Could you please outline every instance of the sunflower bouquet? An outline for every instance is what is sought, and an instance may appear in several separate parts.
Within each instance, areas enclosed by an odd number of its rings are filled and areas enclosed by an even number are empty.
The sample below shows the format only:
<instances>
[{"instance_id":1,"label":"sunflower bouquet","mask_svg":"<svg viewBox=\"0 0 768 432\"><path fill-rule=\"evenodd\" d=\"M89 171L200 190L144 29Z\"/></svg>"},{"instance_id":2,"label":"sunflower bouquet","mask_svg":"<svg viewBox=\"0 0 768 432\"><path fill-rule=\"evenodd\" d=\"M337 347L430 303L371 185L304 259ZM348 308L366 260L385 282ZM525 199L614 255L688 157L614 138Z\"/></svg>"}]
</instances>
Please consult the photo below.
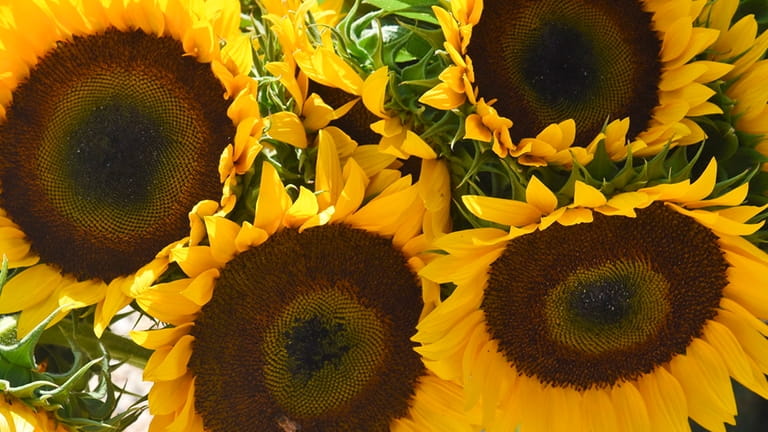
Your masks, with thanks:
<instances>
[{"instance_id":1,"label":"sunflower bouquet","mask_svg":"<svg viewBox=\"0 0 768 432\"><path fill-rule=\"evenodd\" d=\"M768 2L759 0L5 0L0 3L0 252L5 256L0 282L0 431L468 431L760 431L768 425L768 227ZM146 383L138 391L117 377L127 368L135 372L128 381Z\"/></svg>"}]
</instances>

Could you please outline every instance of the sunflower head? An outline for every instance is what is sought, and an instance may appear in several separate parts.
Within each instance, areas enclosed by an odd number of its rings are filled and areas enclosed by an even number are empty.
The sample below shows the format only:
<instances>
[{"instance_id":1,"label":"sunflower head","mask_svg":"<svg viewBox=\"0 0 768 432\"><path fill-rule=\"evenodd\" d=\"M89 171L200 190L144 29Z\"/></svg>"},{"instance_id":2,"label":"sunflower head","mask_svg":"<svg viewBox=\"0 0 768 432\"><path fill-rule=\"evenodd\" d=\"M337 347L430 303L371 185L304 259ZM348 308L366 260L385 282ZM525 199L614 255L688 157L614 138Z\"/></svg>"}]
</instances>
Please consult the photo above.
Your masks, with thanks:
<instances>
[{"instance_id":1,"label":"sunflower head","mask_svg":"<svg viewBox=\"0 0 768 432\"><path fill-rule=\"evenodd\" d=\"M768 43L768 34L760 23L759 15L752 15L755 5L745 2L723 0L707 5L700 15L700 20L719 30L720 35L707 54L709 59L732 65L732 69L724 78L723 82L714 87L724 112L709 116L700 123L708 136L703 150L705 155L717 158L722 171L730 178L744 171L760 168L753 179L749 199L760 204L767 202L766 185L768 156L768 130L765 125L768 118L768 94L761 83L768 72L768 63L764 58Z\"/></svg>"},{"instance_id":2,"label":"sunflower head","mask_svg":"<svg viewBox=\"0 0 768 432\"><path fill-rule=\"evenodd\" d=\"M246 77L251 65L237 26L237 3L132 0L127 2L40 1L13 1L0 27L0 43L3 59L0 87L2 118L0 125L0 161L2 245L12 268L32 266L10 281L0 301L0 313L22 311L18 330L23 334L60 304L67 309L97 304L96 329L99 334L117 310L129 302L127 294L138 286L150 284L168 265L166 248L189 235L189 214L202 200L218 200L227 212L235 203L236 176L245 173L260 149L261 122L254 94L255 83Z\"/></svg>"},{"instance_id":3,"label":"sunflower head","mask_svg":"<svg viewBox=\"0 0 768 432\"><path fill-rule=\"evenodd\" d=\"M466 102L470 107L465 124L465 137L487 142L499 156L517 156L524 165L552 164L570 167L572 163L587 164L595 147L603 141L613 160L623 160L630 149L635 155L652 156L666 146L686 145L701 141L706 135L692 118L722 112L721 108L707 100L716 92L705 86L730 71L730 65L700 60L696 57L715 41L719 32L697 21L705 3L681 0L672 8L658 2L638 1L559 2L551 1L499 2L451 2L451 11L435 6L434 11L444 35L444 51L448 64L439 77L441 82L421 96L422 103L444 110L456 109Z\"/></svg>"},{"instance_id":4,"label":"sunflower head","mask_svg":"<svg viewBox=\"0 0 768 432\"><path fill-rule=\"evenodd\" d=\"M394 170L383 170L369 177L358 163L355 154L343 157L328 130L319 130L314 192L302 186L293 197L270 163L262 165L258 196L252 220L238 224L218 216L206 217L207 241L177 250L176 261L189 277L148 288L137 297L138 304L153 316L177 327L133 334L138 343L155 350L145 370L145 379L156 382L149 396L155 424L191 430L223 431L245 426L247 430L283 430L287 428L352 431L363 430L401 430L410 426L424 431L445 423L428 401L435 396L447 400L447 417L462 430L471 423L459 407L458 387L427 372L410 339L421 317L439 302L436 285L423 285L415 273L430 256L424 249L427 240L447 230L447 170L440 161L423 161L421 182L414 184ZM222 401L231 401L222 411Z\"/></svg>"},{"instance_id":5,"label":"sunflower head","mask_svg":"<svg viewBox=\"0 0 768 432\"><path fill-rule=\"evenodd\" d=\"M663 184L607 197L594 188L577 182L572 204L560 205L555 195L534 177L528 186L525 201L473 196L463 198L472 213L509 229L486 228L455 232L436 240L434 247L448 252L427 265L420 274L434 282L455 284L453 294L420 323L420 330L414 339L424 344L418 349L443 376L462 380L469 406L479 400L493 405L485 407L484 426L490 430L570 430L573 426L596 430L621 430L634 425L667 430L686 426L689 417L710 431L734 421L736 409L730 382L731 377L765 398L768 394L767 367L760 358L768 351L763 320L767 311L762 304L763 269L768 268L768 256L744 238L762 226L749 221L764 208L740 205L746 196L748 183L714 195L716 166L711 162L698 180ZM566 423L553 418L556 412L570 412ZM550 410L537 408L538 401L555 401Z\"/></svg>"},{"instance_id":6,"label":"sunflower head","mask_svg":"<svg viewBox=\"0 0 768 432\"><path fill-rule=\"evenodd\" d=\"M430 10L427 3L405 7L394 5L385 5L380 9L354 2L343 14L339 8L333 13L330 6L303 3L301 8L269 7L266 17L283 48L282 61L298 68L308 79L309 86L303 88L305 97L298 98L295 91L290 92L300 107L307 108L306 92L310 91L327 104L334 107L332 125L339 127L361 144L378 143L381 151L403 159L413 156L421 158L435 158L440 153L450 153L449 146L439 147L455 138L447 123L459 121L456 116L430 109L425 110L417 101L425 81L436 68L437 60L432 54L434 49L420 32L401 32L385 35L377 30L380 26L395 28L401 23L415 26L426 17L429 26L437 23L424 14ZM318 128L307 114L302 124L310 130Z\"/></svg>"}]
</instances>

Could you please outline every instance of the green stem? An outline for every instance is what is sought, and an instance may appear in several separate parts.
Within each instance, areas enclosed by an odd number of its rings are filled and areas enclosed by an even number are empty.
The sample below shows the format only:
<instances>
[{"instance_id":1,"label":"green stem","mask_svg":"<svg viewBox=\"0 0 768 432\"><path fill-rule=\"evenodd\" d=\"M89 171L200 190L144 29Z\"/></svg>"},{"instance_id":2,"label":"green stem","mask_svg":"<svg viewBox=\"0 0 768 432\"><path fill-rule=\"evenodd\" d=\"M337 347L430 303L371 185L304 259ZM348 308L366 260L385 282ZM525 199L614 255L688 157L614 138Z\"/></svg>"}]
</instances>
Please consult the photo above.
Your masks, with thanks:
<instances>
[{"instance_id":1,"label":"green stem","mask_svg":"<svg viewBox=\"0 0 768 432\"><path fill-rule=\"evenodd\" d=\"M78 349L91 354L91 356L98 357L101 351L100 344L109 355L110 359L120 361L140 368L144 367L153 351L142 347L136 344L128 338L108 332L104 333L100 339L96 337L91 327L87 325L68 325L67 321L72 322L68 316L56 327L46 330L40 338L39 343L66 347L70 347L70 342L61 329L66 328L75 330L74 339Z\"/></svg>"}]
</instances>

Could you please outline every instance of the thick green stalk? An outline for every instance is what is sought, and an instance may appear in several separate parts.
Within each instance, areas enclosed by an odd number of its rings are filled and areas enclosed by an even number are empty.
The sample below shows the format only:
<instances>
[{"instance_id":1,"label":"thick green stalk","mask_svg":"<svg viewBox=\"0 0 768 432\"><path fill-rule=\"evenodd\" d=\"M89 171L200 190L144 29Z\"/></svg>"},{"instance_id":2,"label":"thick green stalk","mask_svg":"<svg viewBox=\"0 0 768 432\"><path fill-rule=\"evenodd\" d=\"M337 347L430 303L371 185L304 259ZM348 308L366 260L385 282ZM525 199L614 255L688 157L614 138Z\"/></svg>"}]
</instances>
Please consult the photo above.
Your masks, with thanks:
<instances>
[{"instance_id":1,"label":"thick green stalk","mask_svg":"<svg viewBox=\"0 0 768 432\"><path fill-rule=\"evenodd\" d=\"M108 332L104 333L100 339L96 337L91 327L87 325L78 325L74 327L76 333L74 337L76 348L93 356L98 356L100 352L99 342L109 355L110 359L122 362L138 367L143 368L151 355L152 351L137 345L128 338ZM61 329L65 328L70 329L74 328L67 321L71 322L70 318L66 318L56 327L45 331L38 343L70 347L70 341Z\"/></svg>"}]
</instances>

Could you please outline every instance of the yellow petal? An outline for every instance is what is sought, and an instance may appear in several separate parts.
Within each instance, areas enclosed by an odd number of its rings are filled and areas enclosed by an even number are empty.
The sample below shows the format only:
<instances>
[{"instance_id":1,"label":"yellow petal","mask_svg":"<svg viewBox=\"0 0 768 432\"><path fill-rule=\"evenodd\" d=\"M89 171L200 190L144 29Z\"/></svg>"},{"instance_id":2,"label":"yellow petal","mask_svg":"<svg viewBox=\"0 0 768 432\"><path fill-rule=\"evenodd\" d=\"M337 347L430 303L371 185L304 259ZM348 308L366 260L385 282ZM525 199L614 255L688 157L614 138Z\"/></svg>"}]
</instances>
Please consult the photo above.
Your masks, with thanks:
<instances>
[{"instance_id":1,"label":"yellow petal","mask_svg":"<svg viewBox=\"0 0 768 432\"><path fill-rule=\"evenodd\" d=\"M590 389L583 392L583 411L587 414L591 430L596 432L601 431L605 432L618 430L618 421L615 409L607 391L602 389Z\"/></svg>"},{"instance_id":2,"label":"yellow petal","mask_svg":"<svg viewBox=\"0 0 768 432\"><path fill-rule=\"evenodd\" d=\"M538 209L540 214L548 214L554 211L558 203L556 195L542 182L536 177L536 176L532 176L526 188L526 202Z\"/></svg>"},{"instance_id":3,"label":"yellow petal","mask_svg":"<svg viewBox=\"0 0 768 432\"><path fill-rule=\"evenodd\" d=\"M170 258L172 262L176 262L188 276L193 277L202 272L212 267L216 267L220 265L219 261L214 260L209 246L191 246L189 247L178 247L171 250Z\"/></svg>"},{"instance_id":4,"label":"yellow petal","mask_svg":"<svg viewBox=\"0 0 768 432\"><path fill-rule=\"evenodd\" d=\"M149 314L161 321L167 322L172 324L179 325L192 321L201 307L180 293L192 283L192 279L180 279L172 282L158 284L142 292L136 296L136 301L139 306Z\"/></svg>"},{"instance_id":5,"label":"yellow petal","mask_svg":"<svg viewBox=\"0 0 768 432\"><path fill-rule=\"evenodd\" d=\"M460 45L460 38L457 23L451 14L446 10L437 6L432 6L433 12L439 23L444 35L446 42L458 48ZM451 3L451 7L455 7L455 3Z\"/></svg>"},{"instance_id":6,"label":"yellow petal","mask_svg":"<svg viewBox=\"0 0 768 432\"><path fill-rule=\"evenodd\" d=\"M14 268L30 266L35 264L39 261L39 257L34 253L30 253L31 245L21 230L15 226L0 226L0 250L8 259L9 268Z\"/></svg>"},{"instance_id":7,"label":"yellow petal","mask_svg":"<svg viewBox=\"0 0 768 432\"><path fill-rule=\"evenodd\" d=\"M62 279L60 272L51 266L46 264L40 264L27 269L16 275L6 282L0 294L0 313L11 313L26 309L45 300L51 296L54 291L59 285Z\"/></svg>"},{"instance_id":8,"label":"yellow petal","mask_svg":"<svg viewBox=\"0 0 768 432\"><path fill-rule=\"evenodd\" d=\"M723 77L734 69L734 65L726 63L712 61L700 60L695 62L696 64L705 66L707 69L696 81L700 83L708 83Z\"/></svg>"},{"instance_id":9,"label":"yellow petal","mask_svg":"<svg viewBox=\"0 0 768 432\"><path fill-rule=\"evenodd\" d=\"M665 64L665 67L676 68L688 64L693 58L715 42L720 32L714 29L699 27L694 27L692 30L690 41L681 54Z\"/></svg>"},{"instance_id":10,"label":"yellow petal","mask_svg":"<svg viewBox=\"0 0 768 432\"><path fill-rule=\"evenodd\" d=\"M570 208L565 210L562 214L555 220L562 225L567 226L573 225L581 223L589 223L593 221L594 217L592 210L587 208Z\"/></svg>"},{"instance_id":11,"label":"yellow petal","mask_svg":"<svg viewBox=\"0 0 768 432\"><path fill-rule=\"evenodd\" d=\"M97 337L101 337L102 332L107 328L118 311L130 304L133 299L125 294L131 290L122 286L129 286L133 283L134 275L118 278L111 281L107 287L104 300L98 303L96 309L94 316L94 332Z\"/></svg>"},{"instance_id":12,"label":"yellow petal","mask_svg":"<svg viewBox=\"0 0 768 432\"><path fill-rule=\"evenodd\" d=\"M243 225L235 240L238 252L242 252L254 246L258 246L268 239L269 234L260 228L254 227L247 221L242 224Z\"/></svg>"},{"instance_id":13,"label":"yellow petal","mask_svg":"<svg viewBox=\"0 0 768 432\"><path fill-rule=\"evenodd\" d=\"M633 383L629 382L624 382L613 387L611 391L611 399L616 410L618 430L629 432L650 432L652 431L645 403L640 393Z\"/></svg>"},{"instance_id":14,"label":"yellow petal","mask_svg":"<svg viewBox=\"0 0 768 432\"><path fill-rule=\"evenodd\" d=\"M23 311L18 318L17 327L17 337L22 338L25 336L58 308L58 296L55 294L39 303ZM61 310L47 326L49 328L57 323L66 316L66 312Z\"/></svg>"},{"instance_id":15,"label":"yellow petal","mask_svg":"<svg viewBox=\"0 0 768 432\"><path fill-rule=\"evenodd\" d=\"M288 210L285 216L285 226L295 227L300 225L310 218L318 213L319 209L317 198L314 193L302 186L299 189L299 194L296 200Z\"/></svg>"},{"instance_id":16,"label":"yellow petal","mask_svg":"<svg viewBox=\"0 0 768 432\"><path fill-rule=\"evenodd\" d=\"M684 101L675 101L659 105L654 108L653 115L653 119L662 124L662 125L671 124L682 120L687 114L689 110L689 105Z\"/></svg>"},{"instance_id":17,"label":"yellow petal","mask_svg":"<svg viewBox=\"0 0 768 432\"><path fill-rule=\"evenodd\" d=\"M701 339L695 338L688 346L685 355L677 355L669 362L669 368L685 392L689 416L708 430L725 432L723 422L733 423L736 410L735 401L732 391L728 371L713 348Z\"/></svg>"},{"instance_id":18,"label":"yellow petal","mask_svg":"<svg viewBox=\"0 0 768 432\"><path fill-rule=\"evenodd\" d=\"M348 217L346 222L354 226L385 236L389 236L394 235L399 226L398 222L402 222L404 216L408 216L405 213L418 198L418 189L414 186L401 191L391 194L385 196L381 195L364 206L356 212Z\"/></svg>"},{"instance_id":19,"label":"yellow petal","mask_svg":"<svg viewBox=\"0 0 768 432\"><path fill-rule=\"evenodd\" d=\"M461 283L468 280L476 279L478 275L478 271L485 271L500 255L504 249L502 248L487 250L473 257L473 266L465 266L466 258L460 258L453 256L442 256L427 264L424 268L419 271L419 275L427 278L438 283Z\"/></svg>"},{"instance_id":20,"label":"yellow petal","mask_svg":"<svg viewBox=\"0 0 768 432\"><path fill-rule=\"evenodd\" d=\"M180 291L181 295L190 300L197 305L202 306L208 303L211 298L215 284L215 280L219 277L220 273L218 269L209 269L194 278L188 286Z\"/></svg>"},{"instance_id":21,"label":"yellow petal","mask_svg":"<svg viewBox=\"0 0 768 432\"><path fill-rule=\"evenodd\" d=\"M542 214L539 209L530 204L519 201L486 196L462 195L462 201L469 211L479 218L504 225L518 227L538 222Z\"/></svg>"},{"instance_id":22,"label":"yellow petal","mask_svg":"<svg viewBox=\"0 0 768 432\"><path fill-rule=\"evenodd\" d=\"M659 85L659 89L665 91L671 91L681 88L687 84L695 81L710 70L707 65L698 63L692 63L673 69L664 71Z\"/></svg>"},{"instance_id":23,"label":"yellow petal","mask_svg":"<svg viewBox=\"0 0 768 432\"><path fill-rule=\"evenodd\" d=\"M693 182L685 195L679 198L682 202L699 201L711 194L715 184L717 172L717 162L713 157L710 161L704 171L697 180Z\"/></svg>"},{"instance_id":24,"label":"yellow petal","mask_svg":"<svg viewBox=\"0 0 768 432\"><path fill-rule=\"evenodd\" d=\"M464 138L486 142L491 142L492 138L492 134L491 132L482 121L482 117L476 113L468 115L465 121L465 133Z\"/></svg>"},{"instance_id":25,"label":"yellow petal","mask_svg":"<svg viewBox=\"0 0 768 432\"><path fill-rule=\"evenodd\" d=\"M483 318L482 311L475 311L466 316L461 322L461 325L456 326L449 332L444 334L439 343L421 346L416 349L420 353L428 358L443 358L452 352L463 349L469 337L476 326L481 325Z\"/></svg>"},{"instance_id":26,"label":"yellow petal","mask_svg":"<svg viewBox=\"0 0 768 432\"><path fill-rule=\"evenodd\" d=\"M146 381L167 381L179 378L187 372L187 365L192 352L193 336L188 334L182 336L172 348L161 348L156 350L152 355L145 366L143 376Z\"/></svg>"},{"instance_id":27,"label":"yellow petal","mask_svg":"<svg viewBox=\"0 0 768 432\"><path fill-rule=\"evenodd\" d=\"M453 91L446 83L441 83L426 92L419 98L419 102L441 110L450 110L456 108L465 102L466 98L466 94Z\"/></svg>"},{"instance_id":28,"label":"yellow petal","mask_svg":"<svg viewBox=\"0 0 768 432\"><path fill-rule=\"evenodd\" d=\"M316 167L316 173L315 190L320 209L324 209L334 204L336 201L343 185L343 174L335 142L332 136L323 130L318 131L318 153Z\"/></svg>"},{"instance_id":29,"label":"yellow petal","mask_svg":"<svg viewBox=\"0 0 768 432\"><path fill-rule=\"evenodd\" d=\"M59 293L59 305L65 307L65 310L69 310L83 307L95 304L102 300L106 293L107 286L102 281L96 280L89 280L81 282L73 282L62 287Z\"/></svg>"},{"instance_id":30,"label":"yellow petal","mask_svg":"<svg viewBox=\"0 0 768 432\"><path fill-rule=\"evenodd\" d=\"M766 326L760 321L758 321L746 311L734 302L724 298L721 302L723 309L719 313L715 320L725 325L733 334L737 339L747 355L754 362L761 373L768 373L768 342L764 336L755 328Z\"/></svg>"},{"instance_id":31,"label":"yellow petal","mask_svg":"<svg viewBox=\"0 0 768 432\"><path fill-rule=\"evenodd\" d=\"M359 145L354 151L352 156L362 169L367 177L373 176L389 166L396 160L396 156L380 152L377 145Z\"/></svg>"},{"instance_id":32,"label":"yellow petal","mask_svg":"<svg viewBox=\"0 0 768 432\"><path fill-rule=\"evenodd\" d=\"M344 168L344 175L346 181L337 200L335 207L335 211L330 221L342 220L359 208L365 196L365 190L368 184L368 179L364 172L354 159L349 159Z\"/></svg>"},{"instance_id":33,"label":"yellow petal","mask_svg":"<svg viewBox=\"0 0 768 432\"><path fill-rule=\"evenodd\" d=\"M303 106L305 96L295 78L293 69L289 63L285 62L269 62L264 66L266 70L279 79L281 84L287 89L290 95L296 102L298 106Z\"/></svg>"},{"instance_id":34,"label":"yellow petal","mask_svg":"<svg viewBox=\"0 0 768 432\"><path fill-rule=\"evenodd\" d=\"M176 415L171 423L165 429L166 432L204 432L202 417L196 412L194 407L195 405L195 378L193 378L187 394L185 400L182 410Z\"/></svg>"},{"instance_id":35,"label":"yellow petal","mask_svg":"<svg viewBox=\"0 0 768 432\"><path fill-rule=\"evenodd\" d=\"M745 201L749 187L749 183L746 183L717 197L707 200L703 200L699 201L693 200L691 202L687 202L685 206L688 208L699 208L713 206L737 206ZM741 222L747 221L745 220Z\"/></svg>"},{"instance_id":36,"label":"yellow petal","mask_svg":"<svg viewBox=\"0 0 768 432\"><path fill-rule=\"evenodd\" d=\"M583 400L582 393L570 388L562 388L546 387L547 399L552 400L550 412L550 426L552 431L571 432L588 432L588 427L585 412L582 408L583 404Z\"/></svg>"},{"instance_id":37,"label":"yellow petal","mask_svg":"<svg viewBox=\"0 0 768 432\"><path fill-rule=\"evenodd\" d=\"M303 126L310 131L316 131L328 125L335 117L334 109L326 103L323 100L319 95L312 93L307 99L302 110L302 114L304 117ZM355 100L350 102L354 104Z\"/></svg>"},{"instance_id":38,"label":"yellow petal","mask_svg":"<svg viewBox=\"0 0 768 432\"><path fill-rule=\"evenodd\" d=\"M213 60L214 47L218 45L211 27L206 23L199 23L193 23L191 27L186 30L182 37L182 44L185 51L194 54L198 61L202 62L209 63Z\"/></svg>"},{"instance_id":39,"label":"yellow petal","mask_svg":"<svg viewBox=\"0 0 768 432\"><path fill-rule=\"evenodd\" d=\"M384 101L386 94L386 88L389 78L388 68L384 66L375 71L367 77L363 84L362 91L362 97L363 103L368 110L375 115L382 118L388 117L384 111Z\"/></svg>"},{"instance_id":40,"label":"yellow petal","mask_svg":"<svg viewBox=\"0 0 768 432\"><path fill-rule=\"evenodd\" d=\"M169 349L179 341L181 337L188 334L194 323L189 322L176 327L167 327L159 330L139 331L130 331L130 337L135 343L145 348L152 350L156 350L165 348Z\"/></svg>"},{"instance_id":41,"label":"yellow petal","mask_svg":"<svg viewBox=\"0 0 768 432\"><path fill-rule=\"evenodd\" d=\"M601 192L595 188L580 181L576 181L574 191L574 201L573 205L577 207L581 207L594 208L602 206L606 204L607 200Z\"/></svg>"},{"instance_id":42,"label":"yellow petal","mask_svg":"<svg viewBox=\"0 0 768 432\"><path fill-rule=\"evenodd\" d=\"M482 363L477 360L485 348L488 341L487 331L481 326L477 326L471 331L462 355L463 383L465 390L465 394L464 409L467 410L476 405L480 400L483 387L486 383L487 372L489 372L487 363Z\"/></svg>"},{"instance_id":43,"label":"yellow petal","mask_svg":"<svg viewBox=\"0 0 768 432\"><path fill-rule=\"evenodd\" d=\"M178 395L187 394L192 383L192 376L185 376L175 380L155 382L150 390L148 395L149 403L149 411L154 416L172 414L180 410L186 400Z\"/></svg>"},{"instance_id":44,"label":"yellow petal","mask_svg":"<svg viewBox=\"0 0 768 432\"><path fill-rule=\"evenodd\" d=\"M403 141L401 147L404 152L411 155L425 159L435 159L437 155L430 145L419 136L411 130L407 130Z\"/></svg>"},{"instance_id":45,"label":"yellow petal","mask_svg":"<svg viewBox=\"0 0 768 432\"><path fill-rule=\"evenodd\" d=\"M685 49L688 45L692 34L693 29L690 18L686 16L682 16L675 22L670 25L666 30L662 44L661 59L663 62L667 62L682 54Z\"/></svg>"},{"instance_id":46,"label":"yellow petal","mask_svg":"<svg viewBox=\"0 0 768 432\"><path fill-rule=\"evenodd\" d=\"M306 148L308 143L306 135L306 131L303 124L297 115L291 112L279 112L270 115L266 120L268 127L266 131L270 137L282 142L290 144L298 148Z\"/></svg>"},{"instance_id":47,"label":"yellow petal","mask_svg":"<svg viewBox=\"0 0 768 432\"><path fill-rule=\"evenodd\" d=\"M446 251L451 255L465 257L469 254L473 254L486 251L492 249L503 248L505 243L511 238L506 231L495 228L479 228L475 229L456 231L447 234L435 240L432 244L433 248Z\"/></svg>"},{"instance_id":48,"label":"yellow petal","mask_svg":"<svg viewBox=\"0 0 768 432\"><path fill-rule=\"evenodd\" d=\"M635 210L644 208L651 204L653 200L648 194L640 192L627 192L625 193L621 193L608 199L606 206L596 210L601 213L608 215L621 215L631 217L635 217L636 215Z\"/></svg>"},{"instance_id":49,"label":"yellow petal","mask_svg":"<svg viewBox=\"0 0 768 432\"><path fill-rule=\"evenodd\" d=\"M640 378L637 382L637 388L645 401L652 430L676 432L689 432L688 415L688 410L684 393L680 385L674 377L662 367L657 368Z\"/></svg>"},{"instance_id":50,"label":"yellow petal","mask_svg":"<svg viewBox=\"0 0 768 432\"><path fill-rule=\"evenodd\" d=\"M223 217L213 216L205 216L204 220L210 244L211 253L215 260L221 262L229 261L234 255L235 251L235 245L234 240L240 230L240 226L236 223Z\"/></svg>"},{"instance_id":51,"label":"yellow petal","mask_svg":"<svg viewBox=\"0 0 768 432\"><path fill-rule=\"evenodd\" d=\"M743 385L764 398L768 398L768 383L763 375L761 379L756 379L750 364L750 359L744 351L739 342L729 328L717 321L709 321L704 330L703 338L717 351L729 370L730 375Z\"/></svg>"},{"instance_id":52,"label":"yellow petal","mask_svg":"<svg viewBox=\"0 0 768 432\"><path fill-rule=\"evenodd\" d=\"M282 224L283 217L287 211L291 204L291 200L275 168L267 162L263 162L259 196L257 200L255 209L254 226L262 229L270 234L274 233Z\"/></svg>"},{"instance_id":53,"label":"yellow petal","mask_svg":"<svg viewBox=\"0 0 768 432\"><path fill-rule=\"evenodd\" d=\"M671 203L666 203L669 207L674 209L678 212L694 219L701 224L709 228L716 233L721 235L740 236L744 236L752 234L758 230L763 224L763 222L755 224L747 224L738 222L722 217L719 213L702 210L688 210Z\"/></svg>"},{"instance_id":54,"label":"yellow petal","mask_svg":"<svg viewBox=\"0 0 768 432\"><path fill-rule=\"evenodd\" d=\"M340 57L331 48L321 47L313 55L313 61L321 65L320 70L331 73L330 78L330 85L334 87L339 88L352 95L360 95L362 90L363 80L353 68Z\"/></svg>"},{"instance_id":55,"label":"yellow petal","mask_svg":"<svg viewBox=\"0 0 768 432\"><path fill-rule=\"evenodd\" d=\"M549 405L544 393L544 384L540 382L535 378L524 376L520 376L515 382L516 388L516 395L522 405L520 427L521 430L539 431L545 431L549 430L548 422L549 412Z\"/></svg>"},{"instance_id":56,"label":"yellow petal","mask_svg":"<svg viewBox=\"0 0 768 432\"><path fill-rule=\"evenodd\" d=\"M727 269L728 283L723 292L726 296L738 302L751 313L760 318L764 319L768 318L768 291L766 287L768 283L768 263L749 259L739 254L725 250L725 259L732 265Z\"/></svg>"}]
</instances>

